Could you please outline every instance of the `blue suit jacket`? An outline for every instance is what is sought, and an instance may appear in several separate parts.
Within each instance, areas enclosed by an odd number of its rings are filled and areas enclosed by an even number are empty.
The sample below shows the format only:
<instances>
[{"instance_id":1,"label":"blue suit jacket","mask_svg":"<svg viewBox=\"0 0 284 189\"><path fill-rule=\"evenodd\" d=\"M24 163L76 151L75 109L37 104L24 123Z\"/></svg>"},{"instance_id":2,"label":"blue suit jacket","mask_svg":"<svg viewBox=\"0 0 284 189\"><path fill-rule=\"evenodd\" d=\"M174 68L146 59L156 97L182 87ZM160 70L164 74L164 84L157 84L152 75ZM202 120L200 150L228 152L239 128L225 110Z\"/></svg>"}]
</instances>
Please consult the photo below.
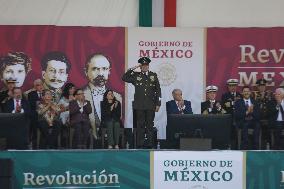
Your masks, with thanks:
<instances>
[{"instance_id":1,"label":"blue suit jacket","mask_svg":"<svg viewBox=\"0 0 284 189\"><path fill-rule=\"evenodd\" d=\"M245 121L246 113L246 107L245 103L243 99L238 99L240 100L237 100L234 107L235 107L235 118L237 122L240 121ZM260 118L260 110L259 106L257 102L251 98L250 97L251 102L254 106L252 115L253 119L254 120L258 121Z\"/></svg>"},{"instance_id":2,"label":"blue suit jacket","mask_svg":"<svg viewBox=\"0 0 284 189\"><path fill-rule=\"evenodd\" d=\"M166 104L166 108L167 114L178 114L180 113L177 105L175 101L176 100L170 100L172 101L168 101ZM189 101L184 100L185 109L184 109L183 113L186 114L193 114L191 106L191 102Z\"/></svg>"},{"instance_id":3,"label":"blue suit jacket","mask_svg":"<svg viewBox=\"0 0 284 189\"><path fill-rule=\"evenodd\" d=\"M24 114L29 117L30 115L30 105L28 101L23 98L21 101L21 108L24 109ZM14 104L14 99L12 98L6 102L6 106L5 111L6 113L10 113L15 109Z\"/></svg>"}]
</instances>

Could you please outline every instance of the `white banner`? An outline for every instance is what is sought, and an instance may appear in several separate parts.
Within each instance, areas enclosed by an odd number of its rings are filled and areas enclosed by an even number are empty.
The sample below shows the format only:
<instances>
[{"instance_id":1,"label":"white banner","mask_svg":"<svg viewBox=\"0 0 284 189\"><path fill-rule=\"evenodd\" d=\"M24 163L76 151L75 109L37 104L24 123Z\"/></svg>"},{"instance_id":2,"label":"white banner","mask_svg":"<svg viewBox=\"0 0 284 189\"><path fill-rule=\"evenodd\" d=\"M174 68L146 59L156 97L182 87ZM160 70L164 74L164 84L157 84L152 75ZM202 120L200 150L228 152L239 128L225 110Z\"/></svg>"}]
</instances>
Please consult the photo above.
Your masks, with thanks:
<instances>
[{"instance_id":1,"label":"white banner","mask_svg":"<svg viewBox=\"0 0 284 189\"><path fill-rule=\"evenodd\" d=\"M194 114L195 113L200 113L200 104L203 98L204 80L204 29L200 28L190 29L164 28L128 28L128 68L132 67L138 64L137 61L140 57L147 56L153 61L150 64L150 70L157 73L161 85L162 95L162 102L160 110L155 117L155 126L158 130L158 138L162 139L166 139L166 101L173 100L172 93L173 89L178 88L182 90L184 99L191 101ZM126 93L126 121L125 126L131 128L133 124L132 102L134 97L134 87L128 83Z\"/></svg>"},{"instance_id":2,"label":"white banner","mask_svg":"<svg viewBox=\"0 0 284 189\"><path fill-rule=\"evenodd\" d=\"M179 151L156 151L154 154L154 180L153 178L154 185L154 189L207 189L243 189L243 152L231 151L213 151L209 152Z\"/></svg>"}]
</instances>

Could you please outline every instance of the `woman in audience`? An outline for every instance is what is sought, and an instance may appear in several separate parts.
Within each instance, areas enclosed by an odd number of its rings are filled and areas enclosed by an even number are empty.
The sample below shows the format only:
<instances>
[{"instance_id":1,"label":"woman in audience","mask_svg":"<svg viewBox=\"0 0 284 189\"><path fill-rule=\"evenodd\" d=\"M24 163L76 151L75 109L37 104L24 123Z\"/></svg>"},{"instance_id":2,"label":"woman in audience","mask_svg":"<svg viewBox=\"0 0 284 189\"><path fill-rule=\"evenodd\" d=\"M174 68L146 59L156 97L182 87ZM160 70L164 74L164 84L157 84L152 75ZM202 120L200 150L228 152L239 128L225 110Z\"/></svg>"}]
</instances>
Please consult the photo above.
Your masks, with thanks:
<instances>
[{"instance_id":1,"label":"woman in audience","mask_svg":"<svg viewBox=\"0 0 284 189\"><path fill-rule=\"evenodd\" d=\"M106 127L107 128L108 148L111 149L114 147L115 149L119 149L119 134L120 126L121 110L121 106L120 102L115 99L117 98L115 98L112 90L108 90L104 93L103 100L102 102L101 100L101 113L102 125Z\"/></svg>"},{"instance_id":2,"label":"woman in audience","mask_svg":"<svg viewBox=\"0 0 284 189\"><path fill-rule=\"evenodd\" d=\"M75 100L70 101L69 107L70 115L70 123L73 128L74 128L73 145L72 143L73 148L78 148L82 149L86 148L87 144L88 136L89 136L90 124L89 114L92 113L91 103L87 100L85 100L85 97L82 89L78 89L74 91Z\"/></svg>"},{"instance_id":3,"label":"woman in audience","mask_svg":"<svg viewBox=\"0 0 284 189\"><path fill-rule=\"evenodd\" d=\"M73 83L67 83L64 88L62 94L61 98L58 104L59 105L62 112L60 114L60 119L63 125L62 124L61 131L61 146L63 147L67 147L68 145L68 131L70 119L69 116L69 102L75 99L74 95L75 89L75 87Z\"/></svg>"},{"instance_id":4,"label":"woman in audience","mask_svg":"<svg viewBox=\"0 0 284 189\"><path fill-rule=\"evenodd\" d=\"M40 148L49 148L53 149L57 148L57 139L60 129L60 120L59 122L60 107L53 102L52 92L48 90L44 90L43 93L42 101L38 104L37 110L39 117L38 116L38 121L39 127L41 131L41 141Z\"/></svg>"}]
</instances>

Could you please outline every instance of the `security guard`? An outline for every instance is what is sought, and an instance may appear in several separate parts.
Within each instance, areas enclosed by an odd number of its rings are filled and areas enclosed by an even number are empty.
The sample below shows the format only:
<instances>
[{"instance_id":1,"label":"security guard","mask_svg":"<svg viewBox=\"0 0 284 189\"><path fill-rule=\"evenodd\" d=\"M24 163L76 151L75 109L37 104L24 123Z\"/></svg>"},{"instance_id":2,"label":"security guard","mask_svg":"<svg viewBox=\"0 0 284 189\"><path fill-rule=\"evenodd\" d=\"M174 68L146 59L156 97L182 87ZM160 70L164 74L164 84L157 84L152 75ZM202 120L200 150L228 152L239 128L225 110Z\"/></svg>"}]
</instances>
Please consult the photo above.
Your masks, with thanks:
<instances>
[{"instance_id":1,"label":"security guard","mask_svg":"<svg viewBox=\"0 0 284 189\"><path fill-rule=\"evenodd\" d=\"M152 148L153 144L154 122L155 112L158 112L161 104L161 90L158 78L156 73L149 71L149 63L152 61L147 57L143 57L138 60L139 65L135 66L136 67L131 68L123 75L122 80L128 83L132 83L135 87L135 91L133 104L133 110L135 113L137 124L137 146L141 148L142 147L147 147ZM144 144L144 128L146 128L146 136L147 140ZM137 69L140 68L140 70Z\"/></svg>"},{"instance_id":2,"label":"security guard","mask_svg":"<svg viewBox=\"0 0 284 189\"><path fill-rule=\"evenodd\" d=\"M222 104L225 110L228 114L232 114L233 116L234 108L234 104L236 100L241 99L241 94L238 92L237 91L238 80L236 79L228 79L227 82L228 92L223 94L222 97Z\"/></svg>"},{"instance_id":3,"label":"security guard","mask_svg":"<svg viewBox=\"0 0 284 189\"><path fill-rule=\"evenodd\" d=\"M268 102L272 100L272 92L268 90L266 90L266 85L267 81L264 79L260 79L256 81L257 86L257 90L252 92L253 98L253 99L257 101L260 106L260 119L267 119L267 106Z\"/></svg>"},{"instance_id":4,"label":"security guard","mask_svg":"<svg viewBox=\"0 0 284 189\"><path fill-rule=\"evenodd\" d=\"M204 102L201 103L201 113L204 114L225 114L226 112L222 107L220 102L216 100L216 94L218 90L218 87L213 85L211 85L206 87L207 98L208 100Z\"/></svg>"}]
</instances>

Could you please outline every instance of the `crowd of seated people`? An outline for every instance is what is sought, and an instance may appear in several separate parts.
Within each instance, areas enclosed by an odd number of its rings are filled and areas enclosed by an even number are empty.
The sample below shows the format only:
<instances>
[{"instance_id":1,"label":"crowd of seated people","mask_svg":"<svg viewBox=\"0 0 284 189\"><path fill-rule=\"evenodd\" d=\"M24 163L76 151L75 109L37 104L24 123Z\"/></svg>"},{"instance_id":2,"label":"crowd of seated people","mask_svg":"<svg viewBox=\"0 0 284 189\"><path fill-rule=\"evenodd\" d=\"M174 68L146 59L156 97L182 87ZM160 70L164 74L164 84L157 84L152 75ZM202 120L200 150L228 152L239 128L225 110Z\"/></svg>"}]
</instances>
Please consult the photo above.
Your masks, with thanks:
<instances>
[{"instance_id":1,"label":"crowd of seated people","mask_svg":"<svg viewBox=\"0 0 284 189\"><path fill-rule=\"evenodd\" d=\"M34 87L25 94L20 87L16 87L17 80L7 79L5 83L6 87L0 93L0 111L6 113L24 113L30 120L30 144L32 149L54 149L58 148L60 138L60 148L69 148L84 149L89 147L88 144L91 131L89 116L92 112L91 103L85 99L84 91L75 87L72 83L65 84L59 102L54 99L52 91L44 89L42 80L38 79L34 80ZM265 89L267 81L265 79L261 79L256 82L256 90L252 90L252 87L246 86L242 87L241 92L237 91L238 79L229 79L227 82L228 91L223 94L221 100L216 99L218 90L218 86L210 85L206 87L206 100L200 103L201 109L201 114L232 114L232 128L233 136L237 141L237 131L241 134L240 149L261 149L260 142L260 136L264 144L270 143L273 149L284 149L281 140L281 134L284 122L284 88L277 88L274 93ZM103 94L103 99L100 103L101 109L101 126L106 127L108 148L112 148L119 149L119 130L121 126L121 102L116 99L112 90L108 90ZM166 102L166 108L167 114L193 114L190 100L183 100L182 89L174 89L172 92L173 100ZM249 129L253 129L252 140L252 145L249 145ZM70 128L74 131L72 136L70 136ZM72 144L70 144L70 137L72 137ZM38 143L38 137L40 142Z\"/></svg>"}]
</instances>

